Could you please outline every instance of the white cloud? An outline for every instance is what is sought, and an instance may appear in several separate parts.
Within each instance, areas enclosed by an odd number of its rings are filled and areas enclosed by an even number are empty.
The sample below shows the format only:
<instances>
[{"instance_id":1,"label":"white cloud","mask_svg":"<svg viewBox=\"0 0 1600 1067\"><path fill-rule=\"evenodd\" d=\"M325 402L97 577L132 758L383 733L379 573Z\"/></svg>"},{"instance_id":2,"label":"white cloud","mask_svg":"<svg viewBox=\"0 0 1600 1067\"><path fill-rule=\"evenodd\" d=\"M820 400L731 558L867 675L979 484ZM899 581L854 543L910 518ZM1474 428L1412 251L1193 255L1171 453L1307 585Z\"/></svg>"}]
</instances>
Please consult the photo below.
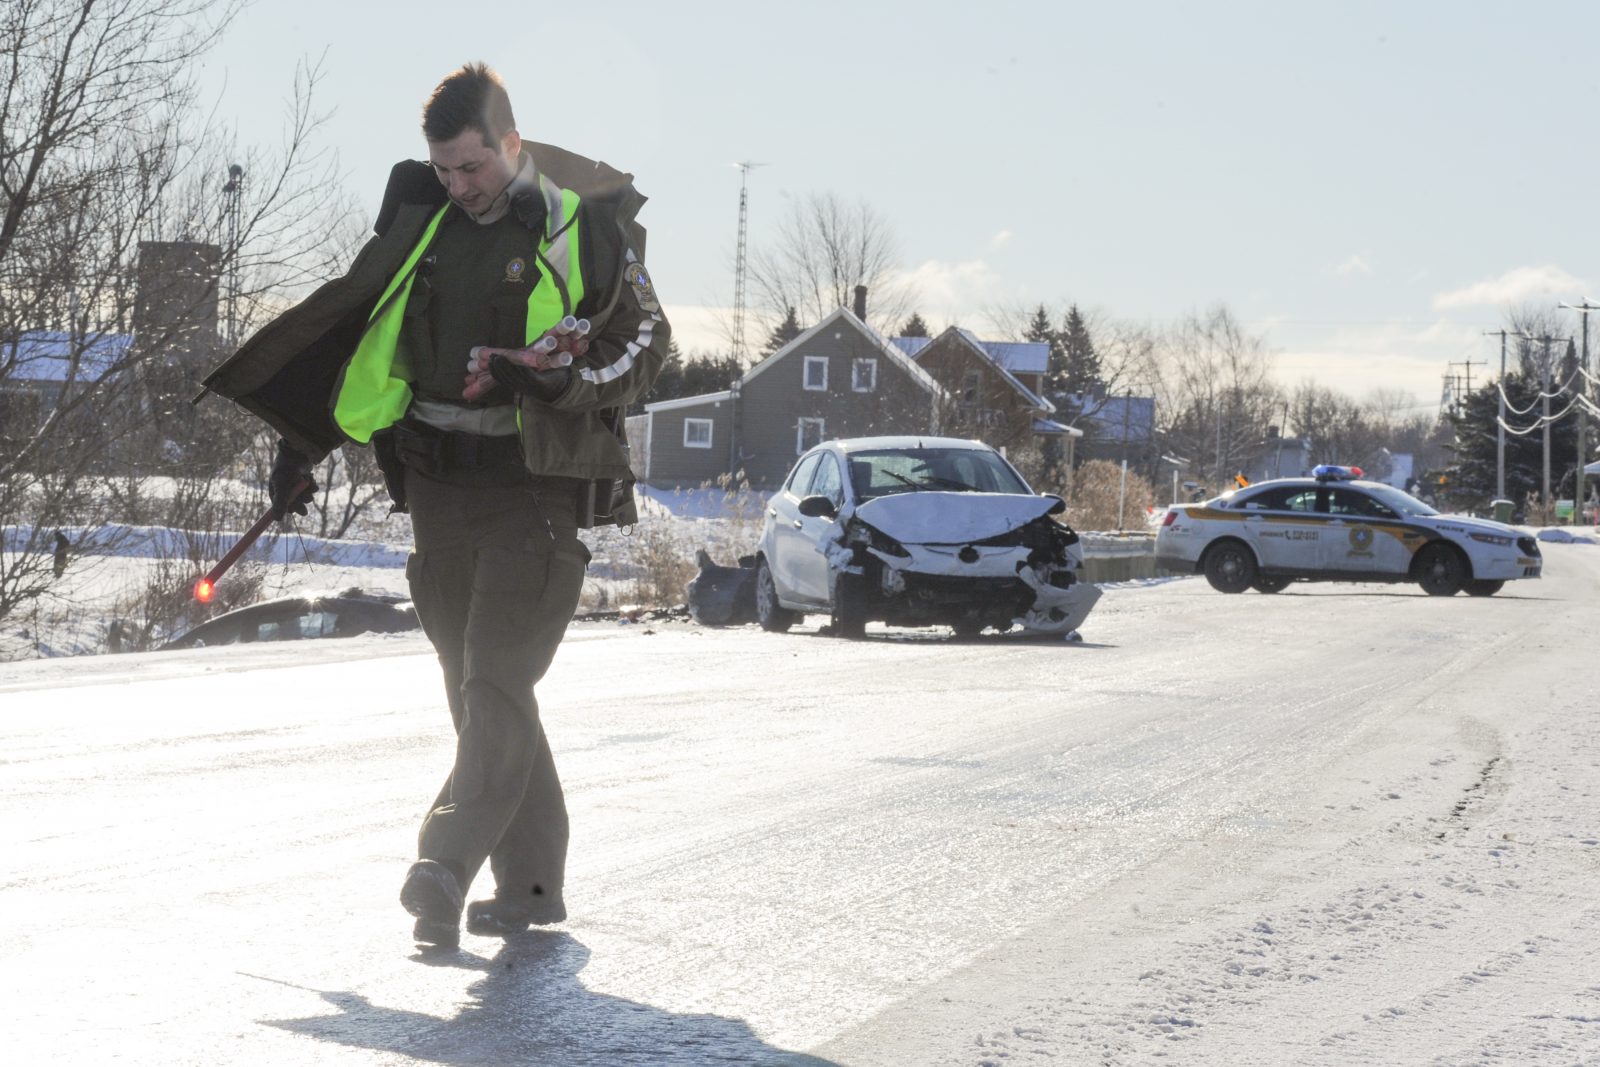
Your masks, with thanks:
<instances>
[{"instance_id":1,"label":"white cloud","mask_svg":"<svg viewBox=\"0 0 1600 1067\"><path fill-rule=\"evenodd\" d=\"M1553 264L1534 267L1519 267L1506 272L1497 278L1474 283L1465 287L1436 295L1432 306L1438 310L1478 307L1503 307L1536 297L1573 296L1588 288L1587 283Z\"/></svg>"},{"instance_id":2,"label":"white cloud","mask_svg":"<svg viewBox=\"0 0 1600 1067\"><path fill-rule=\"evenodd\" d=\"M1309 380L1342 391L1358 399L1377 388L1404 390L1415 396L1419 411L1435 410L1446 366L1470 358L1476 360L1473 374L1486 382L1496 368L1484 365L1491 347L1481 334L1481 327L1440 319L1427 323L1395 323L1347 326L1327 332L1309 331L1302 333L1289 324L1281 331L1291 335L1275 355L1274 377L1289 391Z\"/></svg>"},{"instance_id":3,"label":"white cloud","mask_svg":"<svg viewBox=\"0 0 1600 1067\"><path fill-rule=\"evenodd\" d=\"M928 259L910 271L899 272L894 283L912 294L913 300L925 318L933 317L949 322L961 323L970 320L997 295L999 279L993 269L982 259L955 263Z\"/></svg>"},{"instance_id":4,"label":"white cloud","mask_svg":"<svg viewBox=\"0 0 1600 1067\"><path fill-rule=\"evenodd\" d=\"M1372 273L1372 267L1363 255L1353 254L1333 268L1334 273L1342 276L1356 273L1367 274Z\"/></svg>"},{"instance_id":5,"label":"white cloud","mask_svg":"<svg viewBox=\"0 0 1600 1067\"><path fill-rule=\"evenodd\" d=\"M990 241L990 247L997 249L1003 247L1013 239L1014 235L1009 229L1003 229L993 236Z\"/></svg>"}]
</instances>

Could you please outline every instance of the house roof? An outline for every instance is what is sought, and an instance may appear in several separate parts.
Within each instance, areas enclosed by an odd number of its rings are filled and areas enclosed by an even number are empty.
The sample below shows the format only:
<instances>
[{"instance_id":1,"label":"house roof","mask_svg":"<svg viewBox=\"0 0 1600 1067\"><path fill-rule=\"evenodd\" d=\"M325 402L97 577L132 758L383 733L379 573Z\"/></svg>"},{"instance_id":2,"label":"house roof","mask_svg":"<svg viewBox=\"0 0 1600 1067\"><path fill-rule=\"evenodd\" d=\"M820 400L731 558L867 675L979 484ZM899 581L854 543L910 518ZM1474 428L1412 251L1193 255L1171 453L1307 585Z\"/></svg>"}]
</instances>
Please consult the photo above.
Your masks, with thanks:
<instances>
[{"instance_id":1,"label":"house roof","mask_svg":"<svg viewBox=\"0 0 1600 1067\"><path fill-rule=\"evenodd\" d=\"M951 327L939 336L941 340L945 337L953 335L979 358L993 366L1001 378L1020 394L1029 405L1047 414L1055 413L1056 408L1052 403L1034 392L1026 386L1005 366L992 355L985 344L968 331L957 327Z\"/></svg>"},{"instance_id":2,"label":"house roof","mask_svg":"<svg viewBox=\"0 0 1600 1067\"><path fill-rule=\"evenodd\" d=\"M1102 428L1100 438L1118 440L1146 440L1153 432L1155 417L1155 402L1153 397L1121 396L1106 396L1097 401L1092 398L1080 396L1079 401L1083 406L1081 418L1092 420Z\"/></svg>"},{"instance_id":3,"label":"house roof","mask_svg":"<svg viewBox=\"0 0 1600 1067\"><path fill-rule=\"evenodd\" d=\"M998 366L1014 374L1043 374L1047 372L1050 347L1047 342L1023 342L985 341L978 338L969 331L962 329L962 334L982 348Z\"/></svg>"},{"instance_id":4,"label":"house roof","mask_svg":"<svg viewBox=\"0 0 1600 1067\"><path fill-rule=\"evenodd\" d=\"M961 334L983 349L998 366L1014 374L1047 374L1050 348L1048 342L1027 342L983 341L966 329L960 329ZM934 339L925 337L896 337L891 339L891 343L913 358L917 358L923 350Z\"/></svg>"},{"instance_id":5,"label":"house roof","mask_svg":"<svg viewBox=\"0 0 1600 1067\"><path fill-rule=\"evenodd\" d=\"M929 337L895 337L890 339L890 342L911 358L916 358L920 353L933 339Z\"/></svg>"},{"instance_id":6,"label":"house roof","mask_svg":"<svg viewBox=\"0 0 1600 1067\"><path fill-rule=\"evenodd\" d=\"M886 338L854 315L848 308L840 307L747 371L740 380L741 386L748 383L767 368L804 345L814 336L838 324L850 327L865 337L888 359L899 366L915 381L937 397L944 397L944 391L937 381L900 347Z\"/></svg>"},{"instance_id":7,"label":"house roof","mask_svg":"<svg viewBox=\"0 0 1600 1067\"><path fill-rule=\"evenodd\" d=\"M67 379L74 351L81 352L77 373L78 380L96 380L114 368L125 355L132 339L125 335L104 334L90 338L58 331L27 331L18 336L15 341L0 342L0 366L11 366L6 378L12 381L65 383Z\"/></svg>"},{"instance_id":8,"label":"house roof","mask_svg":"<svg viewBox=\"0 0 1600 1067\"><path fill-rule=\"evenodd\" d=\"M1073 437L1084 437L1084 432L1078 429L1053 420L1036 417L1033 421L1033 430L1034 434L1059 435Z\"/></svg>"},{"instance_id":9,"label":"house roof","mask_svg":"<svg viewBox=\"0 0 1600 1067\"><path fill-rule=\"evenodd\" d=\"M731 398L732 394L731 389L718 392L670 399L651 403L644 405L644 412L649 413L723 402Z\"/></svg>"}]
</instances>

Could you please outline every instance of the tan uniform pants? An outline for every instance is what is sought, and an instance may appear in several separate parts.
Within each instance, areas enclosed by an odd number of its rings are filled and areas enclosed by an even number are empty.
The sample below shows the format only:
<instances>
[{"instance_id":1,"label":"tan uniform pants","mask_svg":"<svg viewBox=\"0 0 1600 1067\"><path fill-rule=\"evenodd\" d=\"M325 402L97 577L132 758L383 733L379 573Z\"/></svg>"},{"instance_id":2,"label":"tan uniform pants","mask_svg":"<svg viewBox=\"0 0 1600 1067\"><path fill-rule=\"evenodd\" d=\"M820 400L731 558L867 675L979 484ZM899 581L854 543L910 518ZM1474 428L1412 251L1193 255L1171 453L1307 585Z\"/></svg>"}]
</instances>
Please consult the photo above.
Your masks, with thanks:
<instances>
[{"instance_id":1,"label":"tan uniform pants","mask_svg":"<svg viewBox=\"0 0 1600 1067\"><path fill-rule=\"evenodd\" d=\"M406 488L416 544L406 572L422 626L439 656L458 747L452 770L420 829L418 855L455 868L466 891L488 858L500 898L524 901L539 909L561 910L569 824L560 782L539 718L532 687L546 672L576 607L589 554L576 533L575 500L560 481L536 481L513 487L463 487L435 481L408 470Z\"/></svg>"}]
</instances>

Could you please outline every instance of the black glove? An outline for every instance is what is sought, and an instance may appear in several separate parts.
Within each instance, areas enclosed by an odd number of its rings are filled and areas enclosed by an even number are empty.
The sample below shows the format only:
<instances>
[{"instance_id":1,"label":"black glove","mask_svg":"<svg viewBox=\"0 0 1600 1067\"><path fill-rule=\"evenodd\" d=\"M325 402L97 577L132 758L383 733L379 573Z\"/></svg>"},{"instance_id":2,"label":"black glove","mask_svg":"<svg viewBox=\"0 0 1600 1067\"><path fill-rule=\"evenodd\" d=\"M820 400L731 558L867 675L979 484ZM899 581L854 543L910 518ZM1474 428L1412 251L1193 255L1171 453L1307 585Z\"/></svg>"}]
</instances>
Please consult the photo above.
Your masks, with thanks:
<instances>
[{"instance_id":1,"label":"black glove","mask_svg":"<svg viewBox=\"0 0 1600 1067\"><path fill-rule=\"evenodd\" d=\"M543 370L536 370L511 361L503 356L497 355L491 358L489 365L490 374L496 382L517 393L523 394L545 402L553 401L567 390L572 376L572 368L568 366Z\"/></svg>"},{"instance_id":2,"label":"black glove","mask_svg":"<svg viewBox=\"0 0 1600 1067\"><path fill-rule=\"evenodd\" d=\"M288 445L286 441L279 439L274 461L268 480L268 490L273 520L280 520L290 513L302 516L307 514L307 505L313 498L318 487L311 476L313 461ZM305 488L291 499L291 494L302 481Z\"/></svg>"}]
</instances>

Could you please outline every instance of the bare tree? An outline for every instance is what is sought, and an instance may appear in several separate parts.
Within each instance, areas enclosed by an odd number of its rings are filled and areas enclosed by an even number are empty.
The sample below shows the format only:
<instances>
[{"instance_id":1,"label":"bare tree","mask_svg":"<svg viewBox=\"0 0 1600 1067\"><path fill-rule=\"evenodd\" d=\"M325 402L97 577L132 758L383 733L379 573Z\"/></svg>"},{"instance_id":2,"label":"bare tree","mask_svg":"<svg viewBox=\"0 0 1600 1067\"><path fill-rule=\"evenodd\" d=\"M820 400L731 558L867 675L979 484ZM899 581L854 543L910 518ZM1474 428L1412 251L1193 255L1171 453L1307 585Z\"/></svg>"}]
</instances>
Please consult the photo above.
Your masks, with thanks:
<instances>
[{"instance_id":1,"label":"bare tree","mask_svg":"<svg viewBox=\"0 0 1600 1067\"><path fill-rule=\"evenodd\" d=\"M0 443L0 618L45 593L53 577L48 547L56 528L98 528L111 501L104 478L158 470L204 486L229 473L250 433L218 405L193 413L186 403L199 377L231 341L203 323L225 277L248 322L345 258L356 232L348 199L338 193L332 156L312 148L320 120L310 105L319 70L304 65L296 79L282 144L272 151L243 149L199 109L193 71L242 6L242 0L10 0L0 14L0 396L9 402ZM155 241L196 247L204 278L157 315L140 289ZM218 196L230 163L248 175L225 218Z\"/></svg>"},{"instance_id":2,"label":"bare tree","mask_svg":"<svg viewBox=\"0 0 1600 1067\"><path fill-rule=\"evenodd\" d=\"M863 201L850 205L833 193L811 194L794 204L780 225L776 239L769 246L755 250L750 257L749 275L756 298L769 317L763 328L770 330L793 308L803 326L813 325L839 307L851 307L857 284L869 290L868 321L887 333L906 316L910 304L904 285L897 279L899 263L896 240L886 219Z\"/></svg>"},{"instance_id":3,"label":"bare tree","mask_svg":"<svg viewBox=\"0 0 1600 1067\"><path fill-rule=\"evenodd\" d=\"M1247 460L1282 407L1281 392L1270 380L1271 356L1263 337L1249 335L1227 307L1219 304L1204 314L1191 314L1167 331L1157 347L1152 364L1158 408L1157 421L1164 428L1165 448L1193 459L1197 470L1209 470L1218 486Z\"/></svg>"},{"instance_id":4,"label":"bare tree","mask_svg":"<svg viewBox=\"0 0 1600 1067\"><path fill-rule=\"evenodd\" d=\"M1558 366L1566 347L1566 341L1572 334L1570 324L1556 307L1548 304L1527 303L1506 311L1505 319L1512 348L1522 373L1532 381L1539 383L1549 380L1552 388L1562 385L1558 378Z\"/></svg>"}]
</instances>

